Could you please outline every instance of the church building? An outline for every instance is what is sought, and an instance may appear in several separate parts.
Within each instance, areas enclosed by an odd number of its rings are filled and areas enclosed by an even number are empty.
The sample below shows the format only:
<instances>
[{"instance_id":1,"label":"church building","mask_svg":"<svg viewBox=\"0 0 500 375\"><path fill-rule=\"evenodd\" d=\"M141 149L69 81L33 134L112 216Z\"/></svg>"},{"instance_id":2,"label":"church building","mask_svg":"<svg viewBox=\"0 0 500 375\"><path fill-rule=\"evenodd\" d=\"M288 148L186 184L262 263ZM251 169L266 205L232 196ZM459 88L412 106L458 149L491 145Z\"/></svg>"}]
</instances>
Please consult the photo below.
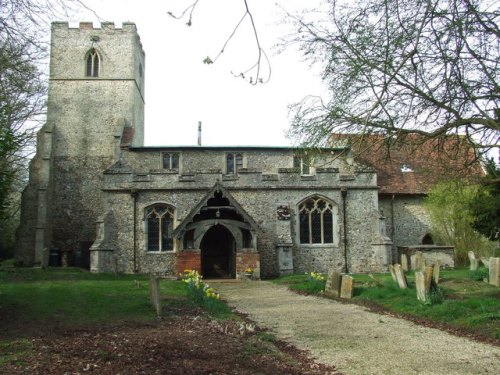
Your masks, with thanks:
<instances>
[{"instance_id":1,"label":"church building","mask_svg":"<svg viewBox=\"0 0 500 375\"><path fill-rule=\"evenodd\" d=\"M57 22L52 25L47 121L38 133L36 154L30 165L30 178L22 199L22 211L16 251L16 263L24 265L46 265L54 253L59 254L65 263L88 266L92 272L155 273L174 276L186 269L197 269L207 278L239 278L251 267L256 277L266 278L288 273L323 272L333 269L343 272L384 271L393 260L396 248L385 232L396 234L404 242L420 243L428 231L427 219L402 217L407 225L397 221L394 193L387 189L381 202L376 165L356 160L347 144L308 154L306 150L287 147L223 146L144 146L144 87L145 55L134 23L124 23L120 29L112 23L102 23L100 28L93 27L92 23L80 23L79 28L70 28L66 22ZM402 206L400 211L411 217L415 213ZM410 203L414 205L415 197L407 194Z\"/></svg>"}]
</instances>

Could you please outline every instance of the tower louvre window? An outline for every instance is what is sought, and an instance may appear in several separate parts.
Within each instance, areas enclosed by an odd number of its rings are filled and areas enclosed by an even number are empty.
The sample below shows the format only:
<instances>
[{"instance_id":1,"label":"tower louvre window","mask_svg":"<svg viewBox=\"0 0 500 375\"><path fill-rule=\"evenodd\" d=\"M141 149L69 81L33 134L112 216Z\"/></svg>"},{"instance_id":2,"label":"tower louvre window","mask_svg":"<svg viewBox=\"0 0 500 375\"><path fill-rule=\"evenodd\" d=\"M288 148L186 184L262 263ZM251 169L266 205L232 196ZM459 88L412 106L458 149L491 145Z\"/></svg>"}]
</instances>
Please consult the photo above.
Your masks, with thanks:
<instances>
[{"instance_id":1,"label":"tower louvre window","mask_svg":"<svg viewBox=\"0 0 500 375\"><path fill-rule=\"evenodd\" d=\"M86 62L86 76L89 77L99 77L100 61L99 55L98 55L97 51L93 48L88 52Z\"/></svg>"}]
</instances>

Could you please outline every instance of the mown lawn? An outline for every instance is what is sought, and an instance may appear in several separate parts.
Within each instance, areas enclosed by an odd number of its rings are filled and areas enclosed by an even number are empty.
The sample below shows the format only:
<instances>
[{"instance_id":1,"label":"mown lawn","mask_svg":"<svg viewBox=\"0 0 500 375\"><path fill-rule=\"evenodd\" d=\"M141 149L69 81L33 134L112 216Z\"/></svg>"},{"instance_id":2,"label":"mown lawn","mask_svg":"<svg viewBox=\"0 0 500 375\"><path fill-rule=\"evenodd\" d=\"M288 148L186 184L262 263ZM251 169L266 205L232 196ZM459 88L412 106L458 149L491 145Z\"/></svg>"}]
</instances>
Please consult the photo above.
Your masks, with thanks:
<instances>
[{"instance_id":1,"label":"mown lawn","mask_svg":"<svg viewBox=\"0 0 500 375\"><path fill-rule=\"evenodd\" d=\"M12 330L17 335L22 335L24 326L29 331L38 325L55 325L65 327L76 327L96 323L103 324L122 321L144 321L156 319L149 300L149 280L147 276L137 275L95 274L76 268L32 269L25 268L3 267L0 271L0 332L7 336ZM184 286L176 281L161 280L161 293L164 298L162 305L184 303L190 303Z\"/></svg>"},{"instance_id":2,"label":"mown lawn","mask_svg":"<svg viewBox=\"0 0 500 375\"><path fill-rule=\"evenodd\" d=\"M407 273L409 289L400 289L389 273L370 275L363 274L353 275L355 282L353 302L375 306L384 310L412 317L423 322L428 322L468 331L475 335L481 335L500 341L500 288L488 284L482 281L472 280L468 269L459 269L441 271L439 286L439 293L434 304L424 304L417 300L416 295L413 272ZM303 293L318 294L310 291L317 290L317 281L313 283L307 275L289 275L274 280L275 283L288 285L290 289Z\"/></svg>"}]
</instances>

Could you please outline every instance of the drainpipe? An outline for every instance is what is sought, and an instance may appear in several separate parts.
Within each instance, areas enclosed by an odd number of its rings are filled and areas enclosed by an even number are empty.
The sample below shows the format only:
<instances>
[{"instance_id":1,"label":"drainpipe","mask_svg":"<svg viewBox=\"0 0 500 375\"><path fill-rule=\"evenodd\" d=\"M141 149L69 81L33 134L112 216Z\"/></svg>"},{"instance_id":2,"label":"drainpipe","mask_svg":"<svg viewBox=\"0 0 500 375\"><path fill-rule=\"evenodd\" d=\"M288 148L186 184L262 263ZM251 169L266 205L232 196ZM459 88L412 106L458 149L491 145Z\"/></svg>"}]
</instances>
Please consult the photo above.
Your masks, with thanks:
<instances>
[{"instance_id":1,"label":"drainpipe","mask_svg":"<svg viewBox=\"0 0 500 375\"><path fill-rule=\"evenodd\" d=\"M347 227L346 208L347 188L341 188L342 201L343 213L343 226L344 258L344 273L348 273L349 272L348 267L348 259L347 252L348 248L347 231Z\"/></svg>"},{"instance_id":2,"label":"drainpipe","mask_svg":"<svg viewBox=\"0 0 500 375\"><path fill-rule=\"evenodd\" d=\"M391 206L390 204L391 210L391 235L393 244L392 247L395 248L396 258L399 258L398 257L399 255L397 251L397 248L395 240L395 234L396 230L395 229L394 206L395 195L393 194L392 193L391 202ZM399 259L397 259L396 259L396 263L399 263ZM393 250L392 253L394 250L393 248Z\"/></svg>"},{"instance_id":3,"label":"drainpipe","mask_svg":"<svg viewBox=\"0 0 500 375\"><path fill-rule=\"evenodd\" d=\"M134 189L135 190L131 190L131 195L133 198L133 272L137 274L137 251L136 240L137 220L136 216L137 210L137 202L139 193Z\"/></svg>"}]
</instances>

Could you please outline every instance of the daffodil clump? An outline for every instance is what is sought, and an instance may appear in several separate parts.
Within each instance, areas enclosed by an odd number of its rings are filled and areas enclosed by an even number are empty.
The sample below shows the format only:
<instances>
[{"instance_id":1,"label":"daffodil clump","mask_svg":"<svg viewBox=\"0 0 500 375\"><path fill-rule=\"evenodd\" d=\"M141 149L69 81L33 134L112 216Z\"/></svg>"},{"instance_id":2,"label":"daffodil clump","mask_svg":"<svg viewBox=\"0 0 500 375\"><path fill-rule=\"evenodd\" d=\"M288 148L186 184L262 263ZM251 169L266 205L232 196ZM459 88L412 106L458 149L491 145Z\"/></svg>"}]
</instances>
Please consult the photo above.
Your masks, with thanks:
<instances>
[{"instance_id":1,"label":"daffodil clump","mask_svg":"<svg viewBox=\"0 0 500 375\"><path fill-rule=\"evenodd\" d=\"M326 277L323 275L319 273L315 272L310 272L308 275L308 279L307 281L308 285L307 289L312 293L321 293L324 291L326 283Z\"/></svg>"},{"instance_id":2,"label":"daffodil clump","mask_svg":"<svg viewBox=\"0 0 500 375\"><path fill-rule=\"evenodd\" d=\"M202 277L196 270L185 270L181 276L182 282L186 284L188 289L189 293L195 302L201 305L210 305L214 301L220 300L220 295L214 292L214 290L207 284L203 282Z\"/></svg>"}]
</instances>

